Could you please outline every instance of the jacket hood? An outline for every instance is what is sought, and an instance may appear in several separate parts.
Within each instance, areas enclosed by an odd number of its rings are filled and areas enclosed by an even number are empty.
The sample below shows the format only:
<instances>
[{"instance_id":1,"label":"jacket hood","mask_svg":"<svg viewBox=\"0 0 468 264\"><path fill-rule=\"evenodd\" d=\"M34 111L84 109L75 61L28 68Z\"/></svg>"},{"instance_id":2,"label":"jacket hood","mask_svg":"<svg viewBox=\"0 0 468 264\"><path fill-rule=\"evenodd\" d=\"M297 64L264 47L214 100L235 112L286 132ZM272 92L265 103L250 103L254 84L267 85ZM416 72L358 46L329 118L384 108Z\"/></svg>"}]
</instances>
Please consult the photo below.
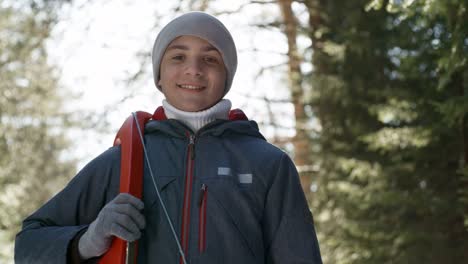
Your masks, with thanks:
<instances>
[{"instance_id":1,"label":"jacket hood","mask_svg":"<svg viewBox=\"0 0 468 264\"><path fill-rule=\"evenodd\" d=\"M265 140L264 136L259 131L258 125L255 121L247 120L217 120L212 122L199 130L195 135L200 136L211 135L216 137L220 137L226 133L232 133L260 138ZM175 137L182 138L186 138L188 133L193 134L192 130L180 121L173 119L169 119L165 120L152 120L147 123L145 127L145 134L160 132Z\"/></svg>"}]
</instances>

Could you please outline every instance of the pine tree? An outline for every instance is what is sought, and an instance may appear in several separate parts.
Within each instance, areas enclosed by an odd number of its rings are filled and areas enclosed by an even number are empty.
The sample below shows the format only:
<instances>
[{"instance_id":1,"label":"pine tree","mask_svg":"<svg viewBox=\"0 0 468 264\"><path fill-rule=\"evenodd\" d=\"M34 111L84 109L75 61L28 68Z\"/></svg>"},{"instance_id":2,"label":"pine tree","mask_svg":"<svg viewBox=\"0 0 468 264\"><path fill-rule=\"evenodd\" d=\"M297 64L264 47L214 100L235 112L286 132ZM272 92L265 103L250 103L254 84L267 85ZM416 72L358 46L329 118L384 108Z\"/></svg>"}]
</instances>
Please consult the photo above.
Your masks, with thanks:
<instances>
[{"instance_id":1,"label":"pine tree","mask_svg":"<svg viewBox=\"0 0 468 264\"><path fill-rule=\"evenodd\" d=\"M466 2L455 1L437 6L438 14L431 14L425 9L434 1L371 1L307 1L315 17L318 9L322 22L309 34L319 36L322 45L313 50L317 57L312 62L316 67L311 76L312 91L311 104L320 122L322 131L317 142L321 149L313 156L320 160L318 199L320 204L318 219L321 245L326 259L331 263L463 263L468 257L468 237L463 222L466 211L466 182L462 163L464 142L463 129L466 125L466 97L460 91L466 90L466 60L467 56L466 29L460 26L460 21L466 21ZM439 10L441 5L446 6L446 12Z\"/></svg>"},{"instance_id":2,"label":"pine tree","mask_svg":"<svg viewBox=\"0 0 468 264\"><path fill-rule=\"evenodd\" d=\"M19 4L1 0L0 5L0 158L0 242L2 246L0 253L0 262L5 263L12 259L12 253L14 236L19 230L22 219L51 197L75 173L75 162L64 152L69 145L64 133L65 128L70 125L67 114L62 112L65 96L59 89L57 72L48 61L45 44L55 20L50 9L37 3L29 4L23 3Z\"/></svg>"}]
</instances>

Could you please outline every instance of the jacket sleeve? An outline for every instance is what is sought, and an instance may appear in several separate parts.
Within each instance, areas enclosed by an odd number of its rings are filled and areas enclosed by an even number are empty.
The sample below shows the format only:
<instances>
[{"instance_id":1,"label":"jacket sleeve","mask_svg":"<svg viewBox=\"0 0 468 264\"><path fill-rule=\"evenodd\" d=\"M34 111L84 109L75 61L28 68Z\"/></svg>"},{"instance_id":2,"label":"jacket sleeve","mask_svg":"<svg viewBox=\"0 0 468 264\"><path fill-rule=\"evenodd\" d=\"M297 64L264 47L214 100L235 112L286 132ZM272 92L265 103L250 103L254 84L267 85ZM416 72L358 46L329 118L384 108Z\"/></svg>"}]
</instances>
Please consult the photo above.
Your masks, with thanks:
<instances>
[{"instance_id":1,"label":"jacket sleeve","mask_svg":"<svg viewBox=\"0 0 468 264\"><path fill-rule=\"evenodd\" d=\"M301 187L297 171L292 161L286 154L283 154L277 171L276 171L266 198L264 211L263 228L267 263L272 264L284 263L307 264L321 264L322 262L318 243L314 227L313 218L308 206L305 196Z\"/></svg>"},{"instance_id":2,"label":"jacket sleeve","mask_svg":"<svg viewBox=\"0 0 468 264\"><path fill-rule=\"evenodd\" d=\"M22 230L17 234L15 242L15 263L19 264L26 263L42 263L59 264L67 263L67 255L70 244L74 237L86 228L97 216L102 207L109 201L118 194L120 171L120 147L112 147L86 165L69 183L66 187L35 212L23 221Z\"/></svg>"}]
</instances>

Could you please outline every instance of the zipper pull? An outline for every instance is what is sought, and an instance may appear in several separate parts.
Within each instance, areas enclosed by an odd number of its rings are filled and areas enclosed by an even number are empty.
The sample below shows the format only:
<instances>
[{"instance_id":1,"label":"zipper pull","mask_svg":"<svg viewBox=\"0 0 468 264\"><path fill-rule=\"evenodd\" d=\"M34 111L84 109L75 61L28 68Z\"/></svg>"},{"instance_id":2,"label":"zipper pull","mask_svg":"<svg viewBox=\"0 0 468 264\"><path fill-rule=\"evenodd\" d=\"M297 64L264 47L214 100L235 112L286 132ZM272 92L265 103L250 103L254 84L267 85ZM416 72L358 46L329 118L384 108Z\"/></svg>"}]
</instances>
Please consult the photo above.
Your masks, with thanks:
<instances>
[{"instance_id":1,"label":"zipper pull","mask_svg":"<svg viewBox=\"0 0 468 264\"><path fill-rule=\"evenodd\" d=\"M198 205L200 206L202 205L203 199L204 199L207 188L206 184L203 183L201 187L199 196Z\"/></svg>"},{"instance_id":2,"label":"zipper pull","mask_svg":"<svg viewBox=\"0 0 468 264\"><path fill-rule=\"evenodd\" d=\"M195 137L194 135L190 135L189 138L189 145L190 157L193 161L195 157L195 151L194 147L195 141Z\"/></svg>"}]
</instances>

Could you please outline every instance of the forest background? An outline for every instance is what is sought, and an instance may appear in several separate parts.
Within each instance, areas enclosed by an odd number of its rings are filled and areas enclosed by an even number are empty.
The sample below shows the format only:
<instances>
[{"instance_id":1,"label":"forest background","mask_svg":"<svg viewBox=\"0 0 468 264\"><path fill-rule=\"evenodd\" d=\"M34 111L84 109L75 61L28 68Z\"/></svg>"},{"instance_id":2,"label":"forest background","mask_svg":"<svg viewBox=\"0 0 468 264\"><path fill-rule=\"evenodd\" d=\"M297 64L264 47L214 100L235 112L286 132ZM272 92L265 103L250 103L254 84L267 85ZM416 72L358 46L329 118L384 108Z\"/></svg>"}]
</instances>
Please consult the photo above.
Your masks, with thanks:
<instances>
[{"instance_id":1,"label":"forest background","mask_svg":"<svg viewBox=\"0 0 468 264\"><path fill-rule=\"evenodd\" d=\"M114 133L132 110L152 111L162 98L152 84L150 56L152 43L160 27L181 13L193 10L203 10L218 16L232 32L237 42L240 59L238 74L228 98L256 121L269 140L289 153L295 161L314 217L324 263L354 264L409 263L465 263L468 258L468 96L468 0L462 0L258 0L229 1L225 0L132 1L118 0L0 0L0 263L13 263L14 239L23 219L63 187L85 163L110 146Z\"/></svg>"}]
</instances>

